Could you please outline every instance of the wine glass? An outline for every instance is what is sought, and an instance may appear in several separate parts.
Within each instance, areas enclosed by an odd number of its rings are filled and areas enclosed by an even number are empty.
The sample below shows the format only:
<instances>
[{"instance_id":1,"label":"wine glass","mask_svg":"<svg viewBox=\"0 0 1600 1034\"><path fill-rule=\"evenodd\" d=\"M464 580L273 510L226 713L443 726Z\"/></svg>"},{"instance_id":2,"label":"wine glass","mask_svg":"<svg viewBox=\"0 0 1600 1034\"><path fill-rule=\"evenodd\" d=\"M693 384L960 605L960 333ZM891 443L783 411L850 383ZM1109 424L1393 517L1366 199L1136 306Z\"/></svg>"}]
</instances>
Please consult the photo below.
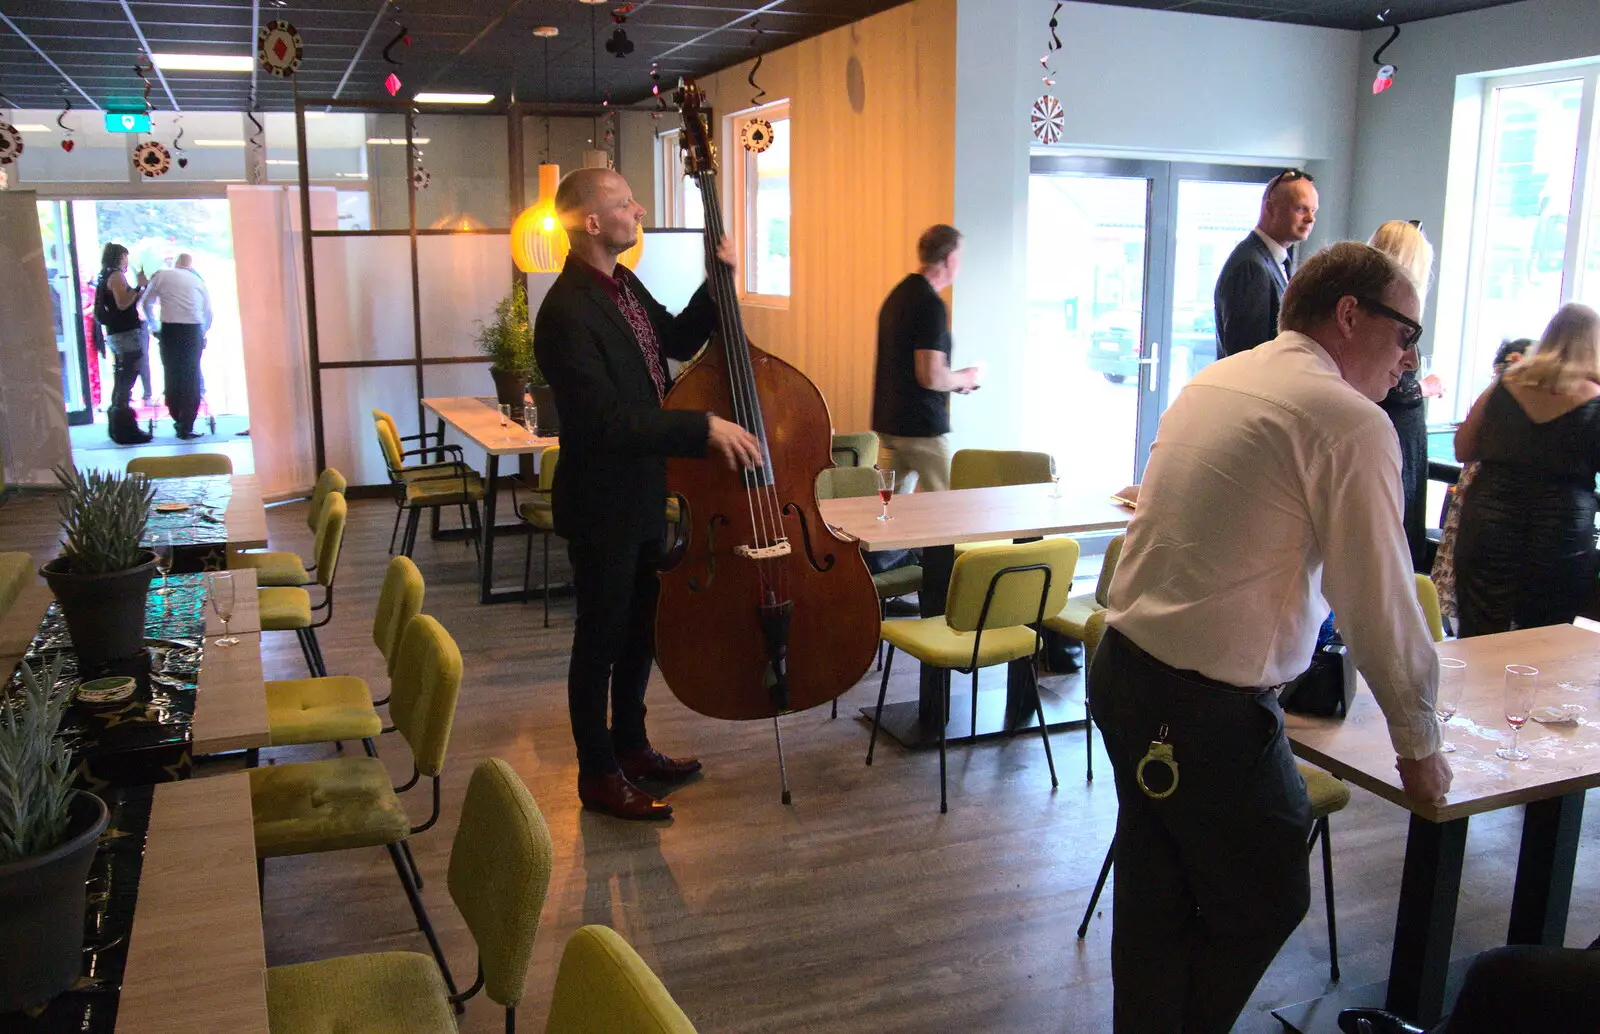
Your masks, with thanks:
<instances>
[{"instance_id":1,"label":"wine glass","mask_svg":"<svg viewBox=\"0 0 1600 1034\"><path fill-rule=\"evenodd\" d=\"M1060 477L1055 459L1052 454L1049 458L1049 475L1052 486L1050 494L1050 498L1056 499L1061 497L1059 485Z\"/></svg>"},{"instance_id":2,"label":"wine glass","mask_svg":"<svg viewBox=\"0 0 1600 1034\"><path fill-rule=\"evenodd\" d=\"M501 404L498 406L499 416L499 422L502 433L501 438L502 441L509 441L510 437L507 430L511 423L511 415L512 407L508 404Z\"/></svg>"},{"instance_id":3,"label":"wine glass","mask_svg":"<svg viewBox=\"0 0 1600 1034\"><path fill-rule=\"evenodd\" d=\"M161 587L154 592L158 595L164 597L171 595L169 577L173 561L173 544L171 531L167 529L159 529L153 532L151 546L157 569L161 576Z\"/></svg>"},{"instance_id":4,"label":"wine glass","mask_svg":"<svg viewBox=\"0 0 1600 1034\"><path fill-rule=\"evenodd\" d=\"M537 407L530 401L526 401L523 408L523 425L528 437L537 437Z\"/></svg>"},{"instance_id":5,"label":"wine glass","mask_svg":"<svg viewBox=\"0 0 1600 1034\"><path fill-rule=\"evenodd\" d=\"M223 623L223 635L213 641L215 645L227 647L237 644L240 640L230 634L229 625L235 607L235 585L232 572L212 572L207 579L208 595L212 608Z\"/></svg>"},{"instance_id":6,"label":"wine glass","mask_svg":"<svg viewBox=\"0 0 1600 1034\"><path fill-rule=\"evenodd\" d=\"M1467 665L1465 661L1456 658L1440 657L1439 662L1439 676L1435 707L1436 715L1443 726L1447 724L1460 709ZM1441 741L1440 753L1454 752L1457 748L1452 742Z\"/></svg>"},{"instance_id":7,"label":"wine glass","mask_svg":"<svg viewBox=\"0 0 1600 1034\"><path fill-rule=\"evenodd\" d=\"M1496 756L1509 761L1526 761L1532 755L1518 747L1519 731L1529 718L1537 691L1538 669L1530 666L1513 664L1505 666L1504 707L1506 719L1513 732L1513 742L1509 748L1503 747L1496 750Z\"/></svg>"},{"instance_id":8,"label":"wine glass","mask_svg":"<svg viewBox=\"0 0 1600 1034\"><path fill-rule=\"evenodd\" d=\"M892 520L888 513L889 502L894 492L895 484L895 471L891 469L886 470L878 468L874 468L877 478L878 495L882 504L882 512L876 519L880 521Z\"/></svg>"}]
</instances>

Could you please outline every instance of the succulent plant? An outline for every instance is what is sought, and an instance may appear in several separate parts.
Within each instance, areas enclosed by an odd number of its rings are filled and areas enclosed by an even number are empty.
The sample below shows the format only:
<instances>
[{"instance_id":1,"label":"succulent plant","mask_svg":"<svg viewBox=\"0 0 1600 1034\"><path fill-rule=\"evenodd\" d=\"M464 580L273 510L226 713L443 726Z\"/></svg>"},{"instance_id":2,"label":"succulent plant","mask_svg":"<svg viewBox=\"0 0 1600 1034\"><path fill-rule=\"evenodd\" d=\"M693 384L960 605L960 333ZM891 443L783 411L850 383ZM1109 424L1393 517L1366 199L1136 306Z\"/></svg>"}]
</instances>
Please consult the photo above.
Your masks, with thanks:
<instances>
[{"instance_id":1,"label":"succulent plant","mask_svg":"<svg viewBox=\"0 0 1600 1034\"><path fill-rule=\"evenodd\" d=\"M145 476L92 471L85 474L67 464L56 468L55 473L65 492L59 503L64 534L63 555L69 562L71 572L80 575L96 575L120 572L137 566L142 562L141 544L154 492Z\"/></svg>"},{"instance_id":2,"label":"succulent plant","mask_svg":"<svg viewBox=\"0 0 1600 1034\"><path fill-rule=\"evenodd\" d=\"M72 752L58 734L61 717L71 696L71 682L59 679L61 661L58 657L36 673L25 660L20 667L22 688L0 699L0 865L9 863L50 851L65 839L73 790Z\"/></svg>"}]
</instances>

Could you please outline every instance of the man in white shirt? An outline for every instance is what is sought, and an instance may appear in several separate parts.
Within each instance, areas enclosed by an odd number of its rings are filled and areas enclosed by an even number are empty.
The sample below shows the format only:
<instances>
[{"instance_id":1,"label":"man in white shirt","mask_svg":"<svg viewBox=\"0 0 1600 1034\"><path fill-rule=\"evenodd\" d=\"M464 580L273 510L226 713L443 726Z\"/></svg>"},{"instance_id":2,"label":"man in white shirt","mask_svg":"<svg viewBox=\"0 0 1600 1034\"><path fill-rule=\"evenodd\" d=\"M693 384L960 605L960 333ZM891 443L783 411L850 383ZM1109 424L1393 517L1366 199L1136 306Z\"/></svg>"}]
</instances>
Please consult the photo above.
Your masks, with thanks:
<instances>
[{"instance_id":1,"label":"man in white shirt","mask_svg":"<svg viewBox=\"0 0 1600 1034\"><path fill-rule=\"evenodd\" d=\"M1417 599L1401 518L1400 456L1391 424L1376 403L1417 360L1419 299L1407 276L1385 255L1365 245L1347 242L1327 248L1298 271L1283 300L1280 335L1252 350L1212 364L1193 379L1164 415L1110 592L1107 631L1088 675L1092 710L1115 770L1119 801L1113 943L1116 1032L1227 1032L1308 905L1309 802L1288 743L1276 691L1308 667L1328 600L1340 616L1343 637L1386 717L1405 791L1420 800L1439 799L1451 784L1433 711L1438 662Z\"/></svg>"},{"instance_id":2,"label":"man in white shirt","mask_svg":"<svg viewBox=\"0 0 1600 1034\"><path fill-rule=\"evenodd\" d=\"M1273 177L1265 188L1259 220L1252 232L1237 245L1224 264L1214 289L1215 318L1219 358L1252 348L1276 336L1281 299L1295 268L1291 248L1311 235L1318 208L1318 195L1311 176L1298 169L1287 169Z\"/></svg>"},{"instance_id":3,"label":"man in white shirt","mask_svg":"<svg viewBox=\"0 0 1600 1034\"><path fill-rule=\"evenodd\" d=\"M178 256L173 268L160 270L150 280L143 301L147 319L154 325L158 307L160 327L155 332L159 337L164 376L166 405L172 417L177 437L185 439L200 437L192 430L201 398L200 360L206 332L210 329L213 316L208 289L199 274L192 269L192 255L184 253Z\"/></svg>"}]
</instances>

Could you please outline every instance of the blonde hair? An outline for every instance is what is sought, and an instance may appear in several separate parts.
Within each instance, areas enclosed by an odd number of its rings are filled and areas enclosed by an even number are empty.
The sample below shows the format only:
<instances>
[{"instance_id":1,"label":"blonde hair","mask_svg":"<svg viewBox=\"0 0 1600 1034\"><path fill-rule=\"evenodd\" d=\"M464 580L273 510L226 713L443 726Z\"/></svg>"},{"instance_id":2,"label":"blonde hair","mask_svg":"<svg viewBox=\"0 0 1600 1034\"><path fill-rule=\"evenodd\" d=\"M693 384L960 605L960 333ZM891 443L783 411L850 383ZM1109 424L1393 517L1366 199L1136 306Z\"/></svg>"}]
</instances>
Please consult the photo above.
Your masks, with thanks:
<instances>
[{"instance_id":1,"label":"blonde hair","mask_svg":"<svg viewBox=\"0 0 1600 1034\"><path fill-rule=\"evenodd\" d=\"M1569 303L1561 308L1547 326L1537 345L1521 360L1510 367L1503 376L1507 383L1559 393L1569 392L1585 381L1600 383L1600 313L1583 304Z\"/></svg>"},{"instance_id":2,"label":"blonde hair","mask_svg":"<svg viewBox=\"0 0 1600 1034\"><path fill-rule=\"evenodd\" d=\"M1407 221L1391 220L1381 225L1367 243L1391 257L1408 275L1416 288L1419 298L1425 299L1428 291L1434 255L1434 249L1419 227Z\"/></svg>"}]
</instances>

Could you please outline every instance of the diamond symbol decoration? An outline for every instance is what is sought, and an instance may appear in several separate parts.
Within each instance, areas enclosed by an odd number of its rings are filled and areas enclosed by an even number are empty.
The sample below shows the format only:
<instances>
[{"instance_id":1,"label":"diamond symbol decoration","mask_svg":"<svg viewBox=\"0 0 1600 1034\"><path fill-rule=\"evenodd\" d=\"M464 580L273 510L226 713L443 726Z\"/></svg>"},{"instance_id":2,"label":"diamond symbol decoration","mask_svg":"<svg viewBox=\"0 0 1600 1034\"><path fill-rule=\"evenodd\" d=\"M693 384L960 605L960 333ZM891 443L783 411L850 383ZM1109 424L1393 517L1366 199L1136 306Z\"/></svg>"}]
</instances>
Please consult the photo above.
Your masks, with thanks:
<instances>
[{"instance_id":1,"label":"diamond symbol decoration","mask_svg":"<svg viewBox=\"0 0 1600 1034\"><path fill-rule=\"evenodd\" d=\"M298 70L303 54L303 46L301 38L292 24L282 19L268 22L261 27L258 36L258 61L263 70L279 77L289 77Z\"/></svg>"}]
</instances>

